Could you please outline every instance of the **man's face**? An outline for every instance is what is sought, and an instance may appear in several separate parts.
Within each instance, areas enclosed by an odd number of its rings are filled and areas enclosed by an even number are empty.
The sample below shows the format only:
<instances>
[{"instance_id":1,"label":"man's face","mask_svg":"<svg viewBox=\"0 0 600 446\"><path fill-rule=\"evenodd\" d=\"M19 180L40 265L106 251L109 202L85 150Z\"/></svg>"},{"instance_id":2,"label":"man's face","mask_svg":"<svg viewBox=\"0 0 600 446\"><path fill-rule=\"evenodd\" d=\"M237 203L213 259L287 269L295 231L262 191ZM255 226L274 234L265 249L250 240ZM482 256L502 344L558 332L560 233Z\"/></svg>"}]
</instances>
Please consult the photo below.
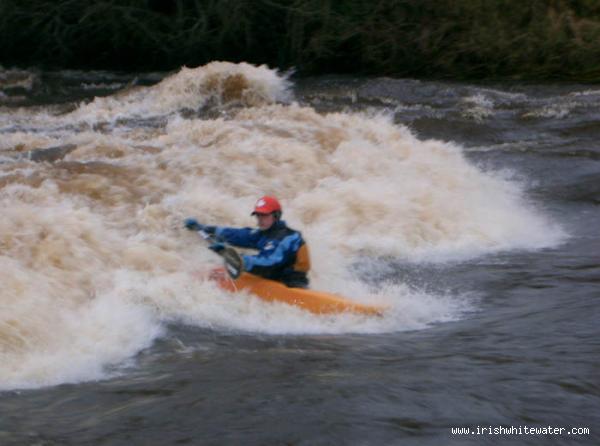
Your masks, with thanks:
<instances>
[{"instance_id":1,"label":"man's face","mask_svg":"<svg viewBox=\"0 0 600 446\"><path fill-rule=\"evenodd\" d=\"M271 214L262 214L258 213L256 214L257 222L258 226L260 230L266 230L270 228L274 223L275 221L275 217Z\"/></svg>"}]
</instances>

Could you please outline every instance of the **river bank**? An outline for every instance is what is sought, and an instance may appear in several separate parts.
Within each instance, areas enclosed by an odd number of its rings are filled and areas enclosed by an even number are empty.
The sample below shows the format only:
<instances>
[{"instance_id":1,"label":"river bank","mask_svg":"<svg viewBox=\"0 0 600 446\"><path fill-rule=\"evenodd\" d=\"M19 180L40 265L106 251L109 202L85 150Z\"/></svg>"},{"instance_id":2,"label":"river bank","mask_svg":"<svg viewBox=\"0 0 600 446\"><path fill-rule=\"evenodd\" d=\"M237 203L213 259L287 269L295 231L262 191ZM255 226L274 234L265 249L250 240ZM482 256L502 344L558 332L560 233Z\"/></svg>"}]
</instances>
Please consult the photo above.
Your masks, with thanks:
<instances>
[{"instance_id":1,"label":"river bank","mask_svg":"<svg viewBox=\"0 0 600 446\"><path fill-rule=\"evenodd\" d=\"M167 2L107 0L102 2L62 0L28 2L6 0L0 3L0 65L8 67L67 69L102 69L140 71L177 69L183 65L193 67L215 60L244 61L286 70L293 69L302 75L339 74L394 76L437 79L487 79L554 80L595 82L600 80L600 6L595 2L580 0L528 1L440 0L433 2L406 0L385 0L374 3L366 0L325 1L321 0L280 0L189 2L175 0Z\"/></svg>"}]
</instances>

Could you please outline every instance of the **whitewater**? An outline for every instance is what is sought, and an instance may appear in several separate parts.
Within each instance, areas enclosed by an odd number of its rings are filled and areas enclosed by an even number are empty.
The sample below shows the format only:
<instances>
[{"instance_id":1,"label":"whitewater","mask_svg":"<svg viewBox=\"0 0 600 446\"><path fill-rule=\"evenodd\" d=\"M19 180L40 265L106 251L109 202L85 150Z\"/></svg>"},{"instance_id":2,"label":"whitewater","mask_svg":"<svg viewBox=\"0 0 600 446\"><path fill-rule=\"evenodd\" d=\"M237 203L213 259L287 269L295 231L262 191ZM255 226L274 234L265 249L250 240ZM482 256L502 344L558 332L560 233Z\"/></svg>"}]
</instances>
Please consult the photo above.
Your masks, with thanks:
<instances>
[{"instance_id":1,"label":"whitewater","mask_svg":"<svg viewBox=\"0 0 600 446\"><path fill-rule=\"evenodd\" d=\"M172 326L191 326L223 333L290 335L382 334L418 330L462 319L479 310L479 293L436 289L406 282L401 274L379 277L399 263L413 268L455 264L495 253L537 251L562 244L569 234L527 193L527 180L510 169L490 168L468 159L466 146L444 139L425 139L397 120L387 107L325 111L296 99L290 76L264 66L215 62L198 68L184 68L147 87L123 83L117 91L74 103L0 106L0 284L0 390L12 390L107 379L136 367L136 356L169 335ZM266 303L248 295L230 295L203 278L201 273L220 263L197 236L183 229L181 220L192 215L207 225L254 226L250 213L257 196L276 195L283 204L285 221L302 232L312 251L311 287L338 293L358 302L389 306L383 318L354 315L316 316L282 304ZM495 102L473 94L464 101L468 117L488 120Z\"/></svg>"}]
</instances>

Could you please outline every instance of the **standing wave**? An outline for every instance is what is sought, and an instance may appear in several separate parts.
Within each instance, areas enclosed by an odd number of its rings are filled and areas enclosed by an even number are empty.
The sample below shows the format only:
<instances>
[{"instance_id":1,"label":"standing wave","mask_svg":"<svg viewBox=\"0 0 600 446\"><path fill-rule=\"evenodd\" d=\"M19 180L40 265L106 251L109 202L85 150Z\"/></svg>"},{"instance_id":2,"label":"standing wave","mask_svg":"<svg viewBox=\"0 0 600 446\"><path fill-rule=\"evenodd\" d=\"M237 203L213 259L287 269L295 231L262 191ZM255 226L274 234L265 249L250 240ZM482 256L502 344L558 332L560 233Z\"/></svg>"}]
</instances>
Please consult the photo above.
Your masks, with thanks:
<instances>
[{"instance_id":1,"label":"standing wave","mask_svg":"<svg viewBox=\"0 0 600 446\"><path fill-rule=\"evenodd\" d=\"M194 69L183 69L151 87L140 87L93 100L64 115L21 107L17 118L34 130L9 130L1 145L7 161L0 163L0 202L4 212L0 225L0 306L0 389L35 387L102 378L152 344L174 322L215 329L274 334L369 333L422 329L434 323L457 319L473 307L467 296L434 293L408 287L399 276L389 283L367 283L353 276L353 266L386 257L408 262L463 260L502 250L538 249L558 243L564 234L528 201L522 186L496 172L486 172L466 159L460 145L434 140L421 141L404 126L394 124L389 117L355 113L317 113L314 109L293 103L287 78L265 67L217 62ZM307 238L313 257L312 283L314 288L339 293L358 301L389 306L384 318L349 315L316 317L282 304L269 304L247 295L230 296L202 278L205 272L220 261L193 235L180 228L183 217L194 215L208 224L253 225L249 210L258 195L276 194L284 204L284 218ZM59 157L42 163L20 155L36 150L40 141L49 146L70 146ZM212 104L237 105L218 117L185 113ZM137 121L149 115L160 116L165 124L146 126ZM116 127L97 124L122 118ZM91 124L85 127L67 125L75 120Z\"/></svg>"}]
</instances>

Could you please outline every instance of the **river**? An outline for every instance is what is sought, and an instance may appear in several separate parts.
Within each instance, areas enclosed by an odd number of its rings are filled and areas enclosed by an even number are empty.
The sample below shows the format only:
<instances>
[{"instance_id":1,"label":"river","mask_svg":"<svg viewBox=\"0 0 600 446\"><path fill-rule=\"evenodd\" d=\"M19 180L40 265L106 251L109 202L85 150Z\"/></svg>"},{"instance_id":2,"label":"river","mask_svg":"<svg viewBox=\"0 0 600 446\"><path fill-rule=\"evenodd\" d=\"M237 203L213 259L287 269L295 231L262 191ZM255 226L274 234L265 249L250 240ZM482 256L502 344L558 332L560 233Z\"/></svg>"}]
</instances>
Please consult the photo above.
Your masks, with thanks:
<instances>
[{"instance_id":1,"label":"river","mask_svg":"<svg viewBox=\"0 0 600 446\"><path fill-rule=\"evenodd\" d=\"M124 74L105 72L0 70L0 349L0 445L312 445L597 444L600 440L600 231L600 87L574 84L464 83L384 78L325 77L297 79L264 67L216 62L171 73ZM382 317L348 314L317 316L292 307L222 291L201 275L220 262L198 237L182 228L182 219L193 215L203 223L242 226L255 225L250 213L257 197L274 193L283 203L285 220L304 234L312 253L311 287L337 293L359 302L387 306ZM560 430L523 433L524 429L552 427ZM470 434L453 433L452 428L470 428ZM508 435L499 429L522 429Z\"/></svg>"}]
</instances>

